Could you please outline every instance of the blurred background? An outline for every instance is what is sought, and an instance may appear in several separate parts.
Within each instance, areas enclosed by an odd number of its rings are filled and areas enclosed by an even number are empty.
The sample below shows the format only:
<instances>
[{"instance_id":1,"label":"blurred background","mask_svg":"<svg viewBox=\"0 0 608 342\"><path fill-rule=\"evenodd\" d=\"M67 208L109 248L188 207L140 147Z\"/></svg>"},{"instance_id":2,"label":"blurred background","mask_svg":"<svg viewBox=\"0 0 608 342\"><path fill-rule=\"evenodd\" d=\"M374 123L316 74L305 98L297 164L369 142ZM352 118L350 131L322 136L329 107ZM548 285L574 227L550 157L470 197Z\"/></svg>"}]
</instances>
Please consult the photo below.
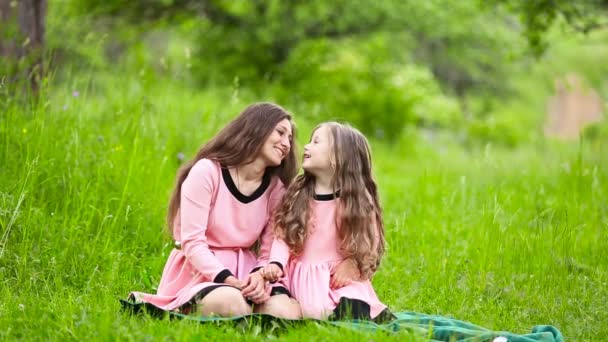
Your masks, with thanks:
<instances>
[{"instance_id":1,"label":"blurred background","mask_svg":"<svg viewBox=\"0 0 608 342\"><path fill-rule=\"evenodd\" d=\"M133 101L147 96L168 97L175 93L199 94L212 91L227 102L236 97L241 101L273 100L293 111L297 118L313 123L328 119L348 120L376 140L411 147L423 140L438 148L455 144L466 146L491 144L512 148L525 144L536 144L548 137L576 141L581 133L595 140L608 135L603 121L608 93L608 2L599 0L517 1L510 0L430 1L241 1L149 0L145 1L45 0L0 0L1 107L14 99L9 93L34 95L52 91L51 84L99 98L110 96L118 78ZM181 116L180 108L171 108L165 115ZM26 78L30 80L27 93L23 88Z\"/></svg>"}]
</instances>

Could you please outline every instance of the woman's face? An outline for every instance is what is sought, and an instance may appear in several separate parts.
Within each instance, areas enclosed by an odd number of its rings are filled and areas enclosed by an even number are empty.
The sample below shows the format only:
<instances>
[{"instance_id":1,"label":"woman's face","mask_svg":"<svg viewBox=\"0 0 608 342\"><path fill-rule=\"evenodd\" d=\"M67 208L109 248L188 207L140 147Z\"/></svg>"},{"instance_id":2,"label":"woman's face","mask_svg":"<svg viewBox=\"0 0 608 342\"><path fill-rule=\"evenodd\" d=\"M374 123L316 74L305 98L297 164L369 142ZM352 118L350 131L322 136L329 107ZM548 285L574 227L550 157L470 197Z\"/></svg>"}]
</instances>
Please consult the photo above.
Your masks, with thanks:
<instances>
[{"instance_id":1,"label":"woman's face","mask_svg":"<svg viewBox=\"0 0 608 342\"><path fill-rule=\"evenodd\" d=\"M292 134L292 127L290 122L288 119L284 119L277 124L272 132L265 142L260 152L260 157L265 161L268 166L279 166L284 158L289 154L291 148Z\"/></svg>"}]
</instances>

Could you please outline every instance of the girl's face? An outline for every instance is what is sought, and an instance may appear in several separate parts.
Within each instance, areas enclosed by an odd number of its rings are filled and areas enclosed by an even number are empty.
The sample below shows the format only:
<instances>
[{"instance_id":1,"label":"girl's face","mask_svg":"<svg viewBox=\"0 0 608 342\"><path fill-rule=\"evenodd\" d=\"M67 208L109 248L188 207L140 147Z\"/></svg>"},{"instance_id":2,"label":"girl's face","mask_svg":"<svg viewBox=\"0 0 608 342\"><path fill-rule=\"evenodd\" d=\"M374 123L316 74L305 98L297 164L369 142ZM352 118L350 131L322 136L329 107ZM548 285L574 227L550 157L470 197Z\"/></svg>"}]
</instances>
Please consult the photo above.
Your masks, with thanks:
<instances>
[{"instance_id":1,"label":"girl's face","mask_svg":"<svg viewBox=\"0 0 608 342\"><path fill-rule=\"evenodd\" d=\"M325 173L331 172L333 168L330 160L332 146L331 145L329 128L322 126L317 129L314 132L309 143L304 146L304 156L302 164L302 168L306 171L316 176Z\"/></svg>"},{"instance_id":2,"label":"girl's face","mask_svg":"<svg viewBox=\"0 0 608 342\"><path fill-rule=\"evenodd\" d=\"M272 167L280 165L282 161L289 153L291 148L292 132L292 127L290 122L287 118L278 123L264 144L260 152L260 157L265 161L267 165Z\"/></svg>"}]
</instances>

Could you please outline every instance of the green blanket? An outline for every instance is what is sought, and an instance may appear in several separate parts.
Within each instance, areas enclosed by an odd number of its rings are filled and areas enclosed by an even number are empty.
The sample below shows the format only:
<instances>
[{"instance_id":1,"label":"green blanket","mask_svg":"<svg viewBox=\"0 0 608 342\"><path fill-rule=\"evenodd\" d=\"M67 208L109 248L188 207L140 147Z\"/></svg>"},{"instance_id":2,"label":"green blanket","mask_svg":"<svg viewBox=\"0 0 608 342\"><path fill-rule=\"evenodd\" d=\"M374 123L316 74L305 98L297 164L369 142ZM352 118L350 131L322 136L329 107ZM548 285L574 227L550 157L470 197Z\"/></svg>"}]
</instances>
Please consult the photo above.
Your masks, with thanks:
<instances>
[{"instance_id":1,"label":"green blanket","mask_svg":"<svg viewBox=\"0 0 608 342\"><path fill-rule=\"evenodd\" d=\"M419 334L426 337L431 341L493 341L526 342L538 341L547 342L563 342L564 340L562 335L556 327L545 325L541 325L533 327L531 333L522 335L500 331L492 331L470 323L454 319L441 316L424 314L413 312L401 312L395 313L397 319L382 325L377 325L373 323L363 321L341 322L328 322L335 325L352 328L376 330L380 329L387 331L396 332L406 330ZM497 338L504 337L504 339Z\"/></svg>"},{"instance_id":2,"label":"green blanket","mask_svg":"<svg viewBox=\"0 0 608 342\"><path fill-rule=\"evenodd\" d=\"M400 312L395 314L398 318L390 322L380 325L372 322L356 320L348 321L323 321L323 323L352 329L371 331L380 331L395 332L406 331L425 338L429 341L457 341L470 342L474 341L529 342L535 341L550 342L564 342L563 336L557 328L547 325L540 325L533 327L531 332L523 335L500 331L492 331L470 323L446 317L410 312ZM278 324L289 326L305 320L296 321L282 320L268 315L257 314L227 318L213 317L198 317L173 313L169 313L171 317L198 321L203 323L210 322L239 322L247 324L257 324L264 325Z\"/></svg>"}]
</instances>

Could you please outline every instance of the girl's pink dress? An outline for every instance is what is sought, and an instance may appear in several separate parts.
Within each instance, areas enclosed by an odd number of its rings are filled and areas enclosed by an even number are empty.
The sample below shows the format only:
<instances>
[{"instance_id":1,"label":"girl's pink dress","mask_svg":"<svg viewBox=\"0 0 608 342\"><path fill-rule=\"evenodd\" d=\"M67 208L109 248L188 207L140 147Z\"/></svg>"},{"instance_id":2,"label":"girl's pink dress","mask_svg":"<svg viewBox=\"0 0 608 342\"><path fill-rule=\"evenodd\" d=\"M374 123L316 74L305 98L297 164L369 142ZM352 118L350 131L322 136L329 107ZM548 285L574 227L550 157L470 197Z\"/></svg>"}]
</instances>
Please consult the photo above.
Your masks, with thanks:
<instances>
[{"instance_id":1,"label":"girl's pink dress","mask_svg":"<svg viewBox=\"0 0 608 342\"><path fill-rule=\"evenodd\" d=\"M131 301L137 303L148 303L163 310L185 309L217 286L228 286L220 283L231 274L242 280L256 267L261 267L267 264L273 239L272 231L268 225L271 212L281 199L285 189L278 177L265 176L261 185L252 195L246 196L240 193L234 184L227 169L222 169L217 162L203 158L195 164L181 187L181 196L180 209L174 223L173 238L181 243L181 248L172 250L165 266L156 295L133 291L130 296ZM259 257L252 251L252 247L259 238L260 242Z\"/></svg>"},{"instance_id":2,"label":"girl's pink dress","mask_svg":"<svg viewBox=\"0 0 608 342\"><path fill-rule=\"evenodd\" d=\"M332 269L345 259L339 252L339 239L335 220L336 210L339 199L334 199L332 195L317 195L311 202L312 215L309 224L309 234L305 241L303 252L300 256L291 256L288 247L283 240L275 239L271 251L270 262L276 262L283 266L286 274L282 281L288 288L292 295L300 304L304 318L324 319L331 315L343 299L353 299L363 301L369 305L371 318L375 318L387 308L378 298L370 281L355 281L339 289L330 289L330 276Z\"/></svg>"}]
</instances>

